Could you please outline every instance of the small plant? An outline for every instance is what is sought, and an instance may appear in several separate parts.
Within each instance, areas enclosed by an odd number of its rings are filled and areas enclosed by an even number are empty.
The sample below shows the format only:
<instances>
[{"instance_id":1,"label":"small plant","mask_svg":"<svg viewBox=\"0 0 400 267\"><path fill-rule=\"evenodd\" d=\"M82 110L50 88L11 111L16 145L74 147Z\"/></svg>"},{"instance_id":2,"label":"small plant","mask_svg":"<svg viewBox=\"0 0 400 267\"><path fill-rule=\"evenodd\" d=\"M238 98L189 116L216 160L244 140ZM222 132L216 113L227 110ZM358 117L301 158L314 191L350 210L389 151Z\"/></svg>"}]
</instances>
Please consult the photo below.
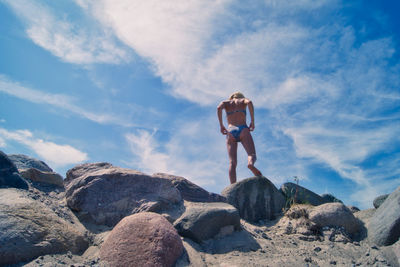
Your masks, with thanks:
<instances>
[{"instance_id":1,"label":"small plant","mask_svg":"<svg viewBox=\"0 0 400 267\"><path fill-rule=\"evenodd\" d=\"M291 191L286 193L286 202L285 209L287 210L292 206L296 204L300 204L302 203L297 203L297 197L298 193L299 185L300 178L297 176L293 176L293 180L295 181L296 185L296 187L294 191L294 193L292 189Z\"/></svg>"}]
</instances>

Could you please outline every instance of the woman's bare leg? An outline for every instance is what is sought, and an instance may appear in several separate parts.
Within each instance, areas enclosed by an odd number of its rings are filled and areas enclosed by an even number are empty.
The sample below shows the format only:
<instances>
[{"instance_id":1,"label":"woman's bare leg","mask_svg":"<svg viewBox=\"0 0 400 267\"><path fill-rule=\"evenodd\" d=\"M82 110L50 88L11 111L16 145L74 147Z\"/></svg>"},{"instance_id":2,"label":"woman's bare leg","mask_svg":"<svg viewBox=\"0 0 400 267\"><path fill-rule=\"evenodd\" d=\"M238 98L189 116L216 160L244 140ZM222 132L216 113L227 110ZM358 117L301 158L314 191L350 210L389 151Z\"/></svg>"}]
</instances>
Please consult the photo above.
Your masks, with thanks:
<instances>
[{"instance_id":1,"label":"woman's bare leg","mask_svg":"<svg viewBox=\"0 0 400 267\"><path fill-rule=\"evenodd\" d=\"M231 184L236 183L237 178L236 177L237 156L237 143L234 138L234 137L228 134L227 139L227 145L229 160L229 176L230 182Z\"/></svg>"},{"instance_id":2,"label":"woman's bare leg","mask_svg":"<svg viewBox=\"0 0 400 267\"><path fill-rule=\"evenodd\" d=\"M240 138L241 138L241 142L248 155L248 168L252 171L255 176L262 176L262 174L254 165L254 164L256 160L256 154L254 142L249 130L250 129L245 128L244 130L243 128Z\"/></svg>"}]
</instances>

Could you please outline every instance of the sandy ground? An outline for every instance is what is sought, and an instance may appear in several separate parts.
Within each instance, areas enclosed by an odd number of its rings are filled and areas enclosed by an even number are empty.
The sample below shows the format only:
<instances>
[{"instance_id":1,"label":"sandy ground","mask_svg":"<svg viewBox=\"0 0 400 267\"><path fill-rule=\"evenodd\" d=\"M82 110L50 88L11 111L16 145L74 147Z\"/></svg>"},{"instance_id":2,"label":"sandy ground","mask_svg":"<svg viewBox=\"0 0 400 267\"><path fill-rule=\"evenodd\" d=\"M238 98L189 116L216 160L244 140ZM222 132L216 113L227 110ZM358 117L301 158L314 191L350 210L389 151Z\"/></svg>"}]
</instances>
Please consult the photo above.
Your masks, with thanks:
<instances>
[{"instance_id":1,"label":"sandy ground","mask_svg":"<svg viewBox=\"0 0 400 267\"><path fill-rule=\"evenodd\" d=\"M176 267L191 266L219 266L223 267L260 266L385 266L399 266L398 261L387 248L379 248L371 244L361 236L359 241L350 241L343 235L340 239L340 234L336 236L336 241L330 241L329 237L332 233L332 229L328 229L317 236L307 236L299 234L284 234L278 220L261 223L256 225L248 223L242 220L242 231L235 232L226 236L205 241L200 245L188 239L183 239L186 253L176 262ZM96 232L92 237L93 245L82 255L74 255L70 253L61 255L49 255L40 257L29 263L23 263L13 266L44 266L48 267L67 266L96 266L103 267L107 266L98 259L99 247L109 232L104 229L91 229Z\"/></svg>"},{"instance_id":2,"label":"sandy ground","mask_svg":"<svg viewBox=\"0 0 400 267\"><path fill-rule=\"evenodd\" d=\"M350 238L339 230L331 229L325 229L316 234L289 234L285 233L285 224L281 223L288 217L281 217L273 221L267 221L256 224L251 224L241 219L242 230L229 233L225 236L204 241L201 245L183 237L185 252L177 262L175 267L194 266L219 266L224 267L247 266L275 266L279 267L290 266L389 266L400 267L400 240L395 246L387 247L377 247L367 241L365 228L357 237ZM109 227L85 224L86 229L88 229L91 246L81 255L73 255L72 253L42 256L30 262L12 265L12 267L35 267L39 266L54 267L64 266L77 267L85 267L90 266L104 267L108 266L99 260L99 248L111 230ZM41 188L41 193L35 189L31 193L35 198L52 199L49 203L56 211L65 206L64 192L53 192L49 189ZM366 224L375 210L371 209L359 212L354 215ZM45 192L46 198L43 198L42 192Z\"/></svg>"}]
</instances>

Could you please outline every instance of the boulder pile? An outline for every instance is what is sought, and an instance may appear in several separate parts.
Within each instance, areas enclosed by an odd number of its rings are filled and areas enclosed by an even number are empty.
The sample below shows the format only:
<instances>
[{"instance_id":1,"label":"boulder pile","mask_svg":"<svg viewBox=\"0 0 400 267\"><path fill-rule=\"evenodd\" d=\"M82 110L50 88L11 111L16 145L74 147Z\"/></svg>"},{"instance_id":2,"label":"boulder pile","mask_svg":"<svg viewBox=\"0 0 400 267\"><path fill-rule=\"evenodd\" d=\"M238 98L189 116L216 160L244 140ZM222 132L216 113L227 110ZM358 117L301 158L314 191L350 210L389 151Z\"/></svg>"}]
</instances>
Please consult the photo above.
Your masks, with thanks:
<instances>
[{"instance_id":1,"label":"boulder pile","mask_svg":"<svg viewBox=\"0 0 400 267\"><path fill-rule=\"evenodd\" d=\"M7 155L0 151L0 265L21 264L28 266L41 266L43 261L52 262L54 266L64 265L97 266L208 266L205 262L214 260L212 255L234 253L224 259L229 261L236 251L269 257L274 248L267 253L268 247L276 246L271 238L283 238L282 246L295 248L297 244L293 238L309 242L317 240L331 242L356 244L362 240L367 240L372 248L382 248L380 256L373 251L368 251L378 263L388 262L379 258L383 255L395 260L398 254L400 231L400 186L377 208L369 211L359 211L353 206L351 210L332 195L320 196L305 188L292 183L286 183L278 190L270 180L264 177L251 177L229 186L222 191L221 195L208 192L184 177L160 173L149 175L138 171L117 167L107 163L90 163L79 165L69 170L64 179L43 162L24 155ZM272 266L280 266L280 255ZM307 257L305 263L318 263ZM323 249L315 246L314 255Z\"/></svg>"}]
</instances>

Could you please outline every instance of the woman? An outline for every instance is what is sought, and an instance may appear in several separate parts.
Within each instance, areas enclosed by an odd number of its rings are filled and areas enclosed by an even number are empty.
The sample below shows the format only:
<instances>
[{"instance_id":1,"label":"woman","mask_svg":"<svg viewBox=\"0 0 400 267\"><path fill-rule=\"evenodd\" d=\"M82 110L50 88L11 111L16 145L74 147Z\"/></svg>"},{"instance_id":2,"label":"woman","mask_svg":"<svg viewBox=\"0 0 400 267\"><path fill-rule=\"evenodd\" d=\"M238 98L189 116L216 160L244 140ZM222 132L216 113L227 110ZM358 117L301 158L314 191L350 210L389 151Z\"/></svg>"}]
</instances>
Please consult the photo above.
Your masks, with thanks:
<instances>
[{"instance_id":1,"label":"woman","mask_svg":"<svg viewBox=\"0 0 400 267\"><path fill-rule=\"evenodd\" d=\"M229 158L229 176L231 184L236 182L237 151L238 142L241 142L248 155L248 168L252 171L255 176L262 176L261 172L254 166L256 159L256 153L254 143L250 131L253 131L255 127L254 120L254 108L251 100L245 98L243 94L239 92L236 92L229 97L229 100L223 101L217 106L217 113L220 125L221 132L223 135L227 135L227 146ZM225 128L222 118L222 110L225 109L227 115L228 129ZM246 123L246 107L248 107L250 112L251 122L248 127Z\"/></svg>"}]
</instances>

